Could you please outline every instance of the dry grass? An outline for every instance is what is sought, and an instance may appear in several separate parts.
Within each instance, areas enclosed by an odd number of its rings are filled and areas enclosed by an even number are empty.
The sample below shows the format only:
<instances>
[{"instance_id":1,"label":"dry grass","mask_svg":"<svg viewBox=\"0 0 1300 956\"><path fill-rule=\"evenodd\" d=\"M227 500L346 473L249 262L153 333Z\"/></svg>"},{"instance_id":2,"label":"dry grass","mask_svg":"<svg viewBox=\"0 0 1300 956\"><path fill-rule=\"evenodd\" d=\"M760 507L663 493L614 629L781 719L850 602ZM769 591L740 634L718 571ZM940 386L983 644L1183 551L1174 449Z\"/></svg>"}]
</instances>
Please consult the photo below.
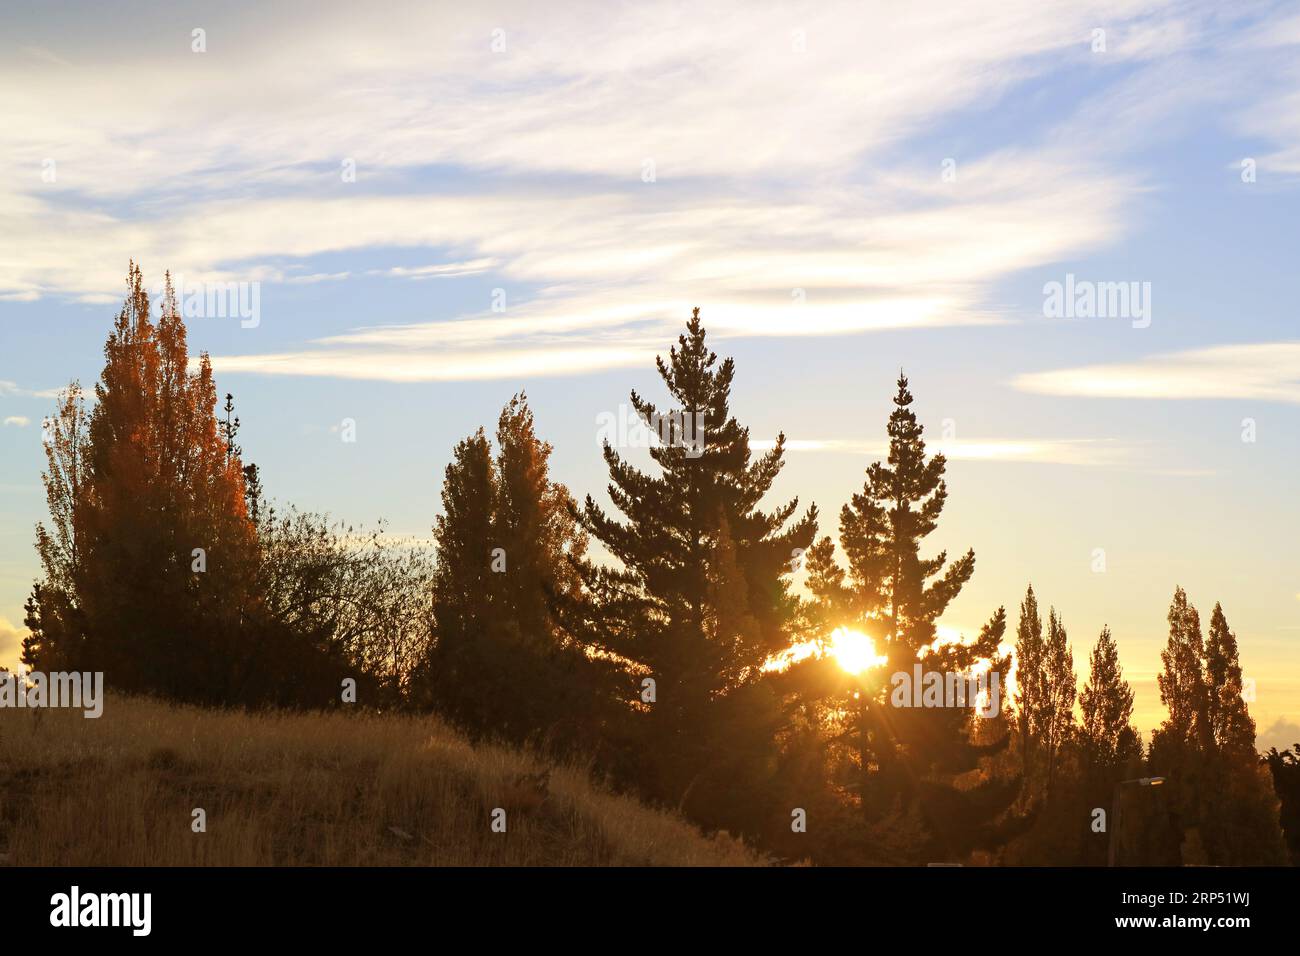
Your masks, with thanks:
<instances>
[{"instance_id":1,"label":"dry grass","mask_svg":"<svg viewBox=\"0 0 1300 956\"><path fill-rule=\"evenodd\" d=\"M764 862L738 842L725 837L708 838L682 820L596 788L582 770L570 767L547 768L530 755L495 746L474 747L434 718L365 714L253 714L174 706L149 700L108 698L100 720L84 719L79 711L0 710L0 861L12 865L708 865L755 865ZM489 819L497 806L506 809L507 833L492 833ZM191 831L193 808L206 809L206 833Z\"/></svg>"}]
</instances>

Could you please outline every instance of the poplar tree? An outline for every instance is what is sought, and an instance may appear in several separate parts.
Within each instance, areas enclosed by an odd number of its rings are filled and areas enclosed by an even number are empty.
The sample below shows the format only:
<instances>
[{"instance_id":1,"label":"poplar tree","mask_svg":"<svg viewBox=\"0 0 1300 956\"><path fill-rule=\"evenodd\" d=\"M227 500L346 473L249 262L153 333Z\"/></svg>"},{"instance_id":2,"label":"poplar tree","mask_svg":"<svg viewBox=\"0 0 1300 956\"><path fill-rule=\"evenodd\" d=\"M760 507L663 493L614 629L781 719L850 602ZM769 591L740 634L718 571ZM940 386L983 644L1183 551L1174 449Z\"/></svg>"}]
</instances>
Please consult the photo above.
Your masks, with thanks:
<instances>
[{"instance_id":1,"label":"poplar tree","mask_svg":"<svg viewBox=\"0 0 1300 956\"><path fill-rule=\"evenodd\" d=\"M216 390L208 357L203 355L191 371L185 328L168 278L157 321L152 318L141 271L133 262L128 275L128 294L105 346L105 364L89 414L75 384L63 397L50 425L45 483L52 524L37 527L37 548L44 574L28 602L29 664L46 668L52 660L69 669L103 670L116 688L193 699L222 700L232 691L232 661L244 622L254 605L255 531L245 509L242 467L218 429Z\"/></svg>"},{"instance_id":2,"label":"poplar tree","mask_svg":"<svg viewBox=\"0 0 1300 956\"><path fill-rule=\"evenodd\" d=\"M1022 772L1026 781L1032 781L1036 755L1042 744L1037 734L1040 721L1037 716L1043 705L1044 648L1041 618L1033 589L1031 584L1021 605L1014 652L1017 665L1015 703Z\"/></svg>"},{"instance_id":3,"label":"poplar tree","mask_svg":"<svg viewBox=\"0 0 1300 956\"><path fill-rule=\"evenodd\" d=\"M1212 615L1210 641L1203 640L1198 615L1181 587L1176 589L1169 613L1170 632L1158 681L1168 716L1153 736L1150 758L1151 771L1169 777L1172 800L1183 835L1182 856L1184 863L1223 865L1276 865L1286 861L1286 849L1279 823L1279 804L1267 771L1255 752L1254 727L1241 693L1241 671L1234 637L1220 608Z\"/></svg>"},{"instance_id":4,"label":"poplar tree","mask_svg":"<svg viewBox=\"0 0 1300 956\"><path fill-rule=\"evenodd\" d=\"M432 578L432 631L430 647L414 683L420 696L465 728L481 731L493 724L489 712L501 690L487 683L496 672L491 656L501 637L497 624L503 599L500 577L492 572L493 551L498 545L494 533L493 508L497 493L497 477L488 440L482 429L457 444L445 472L441 491L442 513L436 517L433 529L437 559Z\"/></svg>"},{"instance_id":5,"label":"poplar tree","mask_svg":"<svg viewBox=\"0 0 1300 956\"><path fill-rule=\"evenodd\" d=\"M1086 759L1093 772L1112 776L1141 756L1140 736L1132 723L1134 693L1129 683L1124 679L1116 644L1108 627L1103 627L1099 638L1090 655L1089 676L1079 696L1082 717L1080 733Z\"/></svg>"},{"instance_id":6,"label":"poplar tree","mask_svg":"<svg viewBox=\"0 0 1300 956\"><path fill-rule=\"evenodd\" d=\"M1205 661L1209 731L1219 752L1254 759L1256 729L1254 720L1250 717L1246 701L1243 696L1242 669L1240 665L1237 638L1229 627L1220 604L1216 602L1212 616L1205 647Z\"/></svg>"},{"instance_id":7,"label":"poplar tree","mask_svg":"<svg viewBox=\"0 0 1300 956\"><path fill-rule=\"evenodd\" d=\"M1074 729L1075 721L1073 709L1077 694L1077 685L1073 667L1073 659L1065 627L1053 607L1049 612L1048 632L1044 645L1044 692L1041 735L1047 760L1046 775L1046 788L1049 793L1055 782L1057 769Z\"/></svg>"},{"instance_id":8,"label":"poplar tree","mask_svg":"<svg viewBox=\"0 0 1300 956\"><path fill-rule=\"evenodd\" d=\"M1163 668L1157 679L1161 700L1168 710L1168 716L1157 733L1161 742L1208 749L1213 743L1213 734L1210 722L1204 663L1204 645L1198 612L1188 601L1184 589L1177 587L1168 613L1169 633L1166 646L1161 655Z\"/></svg>"},{"instance_id":9,"label":"poplar tree","mask_svg":"<svg viewBox=\"0 0 1300 956\"><path fill-rule=\"evenodd\" d=\"M608 662L594 659L560 627L557 605L581 603L581 582L573 564L585 554L588 541L573 516L574 502L565 487L549 480L550 445L539 440L525 395L515 395L498 419L496 457L483 430L457 444L442 487L442 510L434 525L437 559L432 581L432 630L430 646L412 681L418 701L443 712L475 736L493 735L565 746L598 738L606 711Z\"/></svg>"}]
</instances>

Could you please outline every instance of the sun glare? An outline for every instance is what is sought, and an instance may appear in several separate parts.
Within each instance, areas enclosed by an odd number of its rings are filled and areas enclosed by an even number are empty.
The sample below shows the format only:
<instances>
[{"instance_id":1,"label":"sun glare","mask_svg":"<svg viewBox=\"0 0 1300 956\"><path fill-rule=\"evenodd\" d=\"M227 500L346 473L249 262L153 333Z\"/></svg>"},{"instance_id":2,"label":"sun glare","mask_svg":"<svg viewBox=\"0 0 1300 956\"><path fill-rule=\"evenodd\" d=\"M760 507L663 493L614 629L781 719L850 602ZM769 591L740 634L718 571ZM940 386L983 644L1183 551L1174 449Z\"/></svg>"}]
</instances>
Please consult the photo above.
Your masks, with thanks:
<instances>
[{"instance_id":1,"label":"sun glare","mask_svg":"<svg viewBox=\"0 0 1300 956\"><path fill-rule=\"evenodd\" d=\"M887 658L877 654L872 639L861 632L844 628L838 628L832 633L829 647L830 651L842 669L851 674L858 674L886 663Z\"/></svg>"}]
</instances>

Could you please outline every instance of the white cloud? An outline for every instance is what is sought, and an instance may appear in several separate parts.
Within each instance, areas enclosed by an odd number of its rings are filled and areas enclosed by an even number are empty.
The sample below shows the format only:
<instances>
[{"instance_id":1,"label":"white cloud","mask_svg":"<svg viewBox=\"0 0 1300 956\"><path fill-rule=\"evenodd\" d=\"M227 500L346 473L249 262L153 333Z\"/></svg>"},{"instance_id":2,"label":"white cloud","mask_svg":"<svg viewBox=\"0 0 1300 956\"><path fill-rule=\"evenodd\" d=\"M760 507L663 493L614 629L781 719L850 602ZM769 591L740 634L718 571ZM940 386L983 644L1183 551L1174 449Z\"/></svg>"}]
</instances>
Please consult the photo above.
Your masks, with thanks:
<instances>
[{"instance_id":1,"label":"white cloud","mask_svg":"<svg viewBox=\"0 0 1300 956\"><path fill-rule=\"evenodd\" d=\"M1270 726L1260 731L1257 738L1257 750L1266 751L1273 746L1282 751L1289 750L1300 744L1300 724L1286 717L1278 717Z\"/></svg>"},{"instance_id":2,"label":"white cloud","mask_svg":"<svg viewBox=\"0 0 1300 956\"><path fill-rule=\"evenodd\" d=\"M0 380L0 397L12 396L43 399L56 397L60 389L49 389L37 390L21 387L17 383L7 380Z\"/></svg>"},{"instance_id":3,"label":"white cloud","mask_svg":"<svg viewBox=\"0 0 1300 956\"><path fill-rule=\"evenodd\" d=\"M1090 63L1090 28L1104 20L1114 40L1108 63L1138 63L1182 49L1196 33L1175 5L1154 0L1102 0L1061 8L1031 0L959 4L755 4L537 7L520 4L488 11L410 5L394 16L358 22L350 4L319 5L309 23L276 10L211 15L209 53L196 55L116 16L101 31L116 42L74 47L74 37L33 45L0 64L5 153L34 173L0 183L8 223L0 239L0 295L29 299L56 293L92 303L118 299L125 265L104 250L199 281L237 279L310 283L381 274L414 279L494 273L512 297L507 320L470 312L453 321L364 330L284 353L223 357L225 368L330 375L345 365L402 380L464 368L474 377L521 367L520 348L557 348L569 368L624 362L628 347L600 339L677 326L695 303L707 307L711 331L721 336L841 334L888 328L968 324L1000 320L984 300L989 283L1014 272L1098 249L1121 234L1124 200L1142 186L1063 134L961 157L957 183L940 181L941 155L897 147L969 107L986 108L1017 84L1063 65ZM424 249L448 259L430 265L377 267L368 253L376 248ZM329 254L329 270L281 263ZM54 182L40 179L46 158L58 165ZM505 51L490 49L496 28L504 29ZM355 183L339 175L346 160L356 163ZM655 183L641 180L647 158L655 163ZM364 268L345 261L366 252Z\"/></svg>"},{"instance_id":4,"label":"white cloud","mask_svg":"<svg viewBox=\"0 0 1300 956\"><path fill-rule=\"evenodd\" d=\"M22 640L27 634L26 628L13 625L5 618L0 615L0 665L13 669L19 664Z\"/></svg>"},{"instance_id":5,"label":"white cloud","mask_svg":"<svg viewBox=\"0 0 1300 956\"><path fill-rule=\"evenodd\" d=\"M452 278L480 274L487 271L498 264L496 259L482 258L470 261L429 265L418 267L397 267L381 270L369 270L367 274L416 279L441 278Z\"/></svg>"},{"instance_id":6,"label":"white cloud","mask_svg":"<svg viewBox=\"0 0 1300 956\"><path fill-rule=\"evenodd\" d=\"M1082 439L933 439L926 441L929 453L941 452L951 461L985 461L1080 465L1113 465L1132 459L1132 450L1110 441ZM797 439L787 439L786 448L793 453L816 452L846 454L882 458L888 454L888 444L884 441L863 441L848 439ZM765 450L774 446L774 440L758 440L750 443L755 450Z\"/></svg>"},{"instance_id":7,"label":"white cloud","mask_svg":"<svg viewBox=\"0 0 1300 956\"><path fill-rule=\"evenodd\" d=\"M213 357L213 366L218 372L295 376L320 376L351 379L403 382L458 381L578 374L595 369L642 366L653 362L655 352L623 348L554 348L550 349L496 350L491 352L458 354L442 352L413 353L332 349L259 355Z\"/></svg>"},{"instance_id":8,"label":"white cloud","mask_svg":"<svg viewBox=\"0 0 1300 956\"><path fill-rule=\"evenodd\" d=\"M10 416L3 419L3 426L12 426L24 428L30 425L31 421L28 417L22 416Z\"/></svg>"},{"instance_id":9,"label":"white cloud","mask_svg":"<svg viewBox=\"0 0 1300 956\"><path fill-rule=\"evenodd\" d=\"M1019 375L1012 384L1023 391L1064 396L1159 399L1244 399L1300 403L1300 341L1219 346L1151 357L1137 362L1092 365Z\"/></svg>"}]
</instances>

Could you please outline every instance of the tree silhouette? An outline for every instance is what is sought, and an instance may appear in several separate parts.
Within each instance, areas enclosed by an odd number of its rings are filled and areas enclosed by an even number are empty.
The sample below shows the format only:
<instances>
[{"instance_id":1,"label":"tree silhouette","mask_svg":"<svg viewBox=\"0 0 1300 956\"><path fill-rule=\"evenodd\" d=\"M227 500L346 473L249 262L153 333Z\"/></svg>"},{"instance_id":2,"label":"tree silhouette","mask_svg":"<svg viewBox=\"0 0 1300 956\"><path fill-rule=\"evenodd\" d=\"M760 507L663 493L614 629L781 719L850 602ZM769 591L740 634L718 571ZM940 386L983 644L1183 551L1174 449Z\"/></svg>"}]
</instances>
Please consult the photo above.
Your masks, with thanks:
<instances>
[{"instance_id":1,"label":"tree silhouette","mask_svg":"<svg viewBox=\"0 0 1300 956\"><path fill-rule=\"evenodd\" d=\"M1183 836L1183 862L1222 865L1275 865L1286 861L1286 850L1279 822L1279 805L1267 767L1260 764L1255 753L1254 726L1241 695L1241 670L1234 637L1219 606L1213 616L1209 643L1202 638L1198 615L1182 588L1176 589L1169 613L1170 633L1158 682L1169 715L1153 736L1149 760L1153 772L1169 776L1176 823Z\"/></svg>"},{"instance_id":2,"label":"tree silhouette","mask_svg":"<svg viewBox=\"0 0 1300 956\"><path fill-rule=\"evenodd\" d=\"M862 811L870 818L892 813L901 821L916 800L934 840L931 852L956 855L995 838L990 828L1018 792L1018 779L988 779L959 793L953 785L955 775L975 770L981 757L1007 746L1005 727L976 741L973 707L897 708L891 706L885 675L899 671L910 674L917 663L932 672L967 674L978 666L997 671L1004 681L1009 661L998 649L1005 629L1005 612L1000 608L972 642L937 643L935 622L974 572L973 550L949 564L946 551L925 559L920 552L925 538L935 531L947 497L944 455L927 457L922 426L916 421L907 379L900 375L888 426L890 442L887 462L870 465L864 487L840 512L840 545L848 560L848 574L837 564L831 539L824 538L809 552L810 587L823 607L821 619L836 619L869 634L888 664L840 694L833 709L847 715L846 726L836 737L856 749L857 790Z\"/></svg>"},{"instance_id":3,"label":"tree silhouette","mask_svg":"<svg viewBox=\"0 0 1300 956\"><path fill-rule=\"evenodd\" d=\"M1015 697L1019 746L1023 776L1028 786L1035 778L1038 758L1042 749L1041 726L1043 722L1040 715L1046 705L1043 687L1045 672L1045 649L1041 619L1035 594L1030 584L1020 608L1015 655L1017 667Z\"/></svg>"},{"instance_id":4,"label":"tree silhouette","mask_svg":"<svg viewBox=\"0 0 1300 956\"><path fill-rule=\"evenodd\" d=\"M1111 776L1141 757L1141 739L1132 723L1134 693L1129 683L1124 679L1117 646L1108 627L1103 627L1099 638L1091 653L1089 677L1079 697L1082 714L1080 737L1088 767Z\"/></svg>"},{"instance_id":5,"label":"tree silhouette","mask_svg":"<svg viewBox=\"0 0 1300 956\"><path fill-rule=\"evenodd\" d=\"M1262 759L1271 772L1274 788L1281 802L1280 822L1285 834L1292 866L1300 865L1300 743L1295 743L1291 749L1279 752L1276 747L1271 748Z\"/></svg>"},{"instance_id":6,"label":"tree silhouette","mask_svg":"<svg viewBox=\"0 0 1300 956\"><path fill-rule=\"evenodd\" d=\"M643 423L665 440L648 449L660 475L642 473L607 440L603 452L610 476L609 495L626 522L610 517L589 495L578 515L582 525L612 555L617 565L582 563L583 579L596 600L594 616L585 624L592 643L626 663L624 698L634 705L634 762L625 770L645 791L704 820L720 821L717 810L725 804L742 805L752 798L742 791L771 760L780 713L773 693L761 678L768 657L789 646L798 601L787 591L793 556L811 543L817 523L814 508L792 523L797 499L766 513L758 508L783 465L784 435L768 453L752 460L748 432L731 414L729 403L735 363L729 358L718 364L696 309L666 362L660 356L655 364L674 405L666 414L633 391L630 402ZM645 688L653 681L653 703Z\"/></svg>"},{"instance_id":7,"label":"tree silhouette","mask_svg":"<svg viewBox=\"0 0 1300 956\"><path fill-rule=\"evenodd\" d=\"M505 407L498 422L496 459L483 429L458 444L446 471L442 494L443 509L434 526L438 557L432 584L433 638L414 681L421 701L442 711L474 735L500 735L514 740L537 739L559 746L596 742L609 712L609 662L593 658L560 627L556 604L572 607L582 601L581 582L572 563L586 552L587 540L573 518L573 502L566 488L549 480L550 446L536 438L533 415L521 393Z\"/></svg>"},{"instance_id":8,"label":"tree silhouette","mask_svg":"<svg viewBox=\"0 0 1300 956\"><path fill-rule=\"evenodd\" d=\"M1045 787L1050 793L1055 781L1056 770L1063 750L1071 738L1075 725L1073 709L1077 693L1076 678L1073 669L1073 659L1065 628L1053 607L1049 612L1048 632L1044 647L1045 655L1042 688L1045 692L1041 736L1047 758Z\"/></svg>"},{"instance_id":9,"label":"tree silhouette","mask_svg":"<svg viewBox=\"0 0 1300 956\"><path fill-rule=\"evenodd\" d=\"M1209 730L1219 751L1237 758L1254 759L1256 727L1243 696L1242 674L1236 636L1231 632L1220 604L1216 602L1205 646L1205 665Z\"/></svg>"}]
</instances>

